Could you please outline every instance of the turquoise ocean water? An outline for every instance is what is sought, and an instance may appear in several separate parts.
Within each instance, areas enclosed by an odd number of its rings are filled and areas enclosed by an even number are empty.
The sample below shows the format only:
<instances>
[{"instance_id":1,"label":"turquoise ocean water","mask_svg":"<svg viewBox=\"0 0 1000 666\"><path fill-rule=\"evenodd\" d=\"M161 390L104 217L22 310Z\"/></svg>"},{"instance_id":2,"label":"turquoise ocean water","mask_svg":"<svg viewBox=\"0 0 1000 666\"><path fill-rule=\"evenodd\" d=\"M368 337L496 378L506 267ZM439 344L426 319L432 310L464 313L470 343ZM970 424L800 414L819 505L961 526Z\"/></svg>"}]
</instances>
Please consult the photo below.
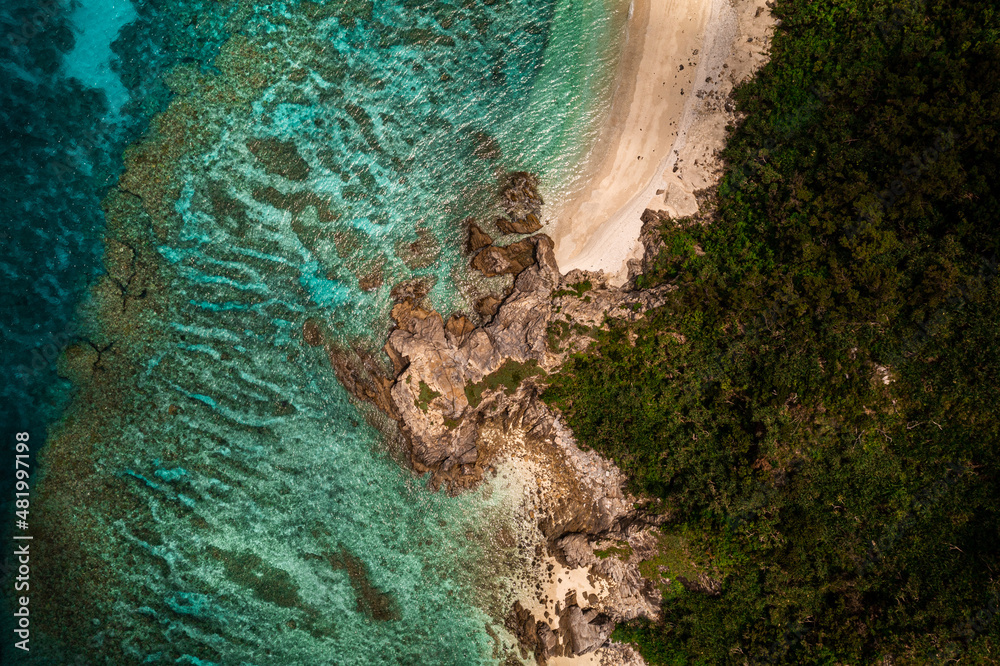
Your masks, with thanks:
<instances>
[{"instance_id":1,"label":"turquoise ocean water","mask_svg":"<svg viewBox=\"0 0 1000 666\"><path fill-rule=\"evenodd\" d=\"M430 299L440 312L470 311L470 300L496 285L470 274L462 250L463 218L495 216L497 180L510 169L538 172L550 198L567 191L606 111L626 6L606 0L343 1L266 3L87 0L72 7L53 4L41 18L29 5L6 10L5 25L24 37L4 44L5 153L5 214L9 215L2 268L9 285L3 323L10 383L3 397L8 430L31 428L39 441L67 403L78 415L101 405L73 405L73 385L59 377L53 353L81 335L100 337L93 321L76 321L79 303L102 270L102 198L115 192L125 147L169 134L170 111L182 103L202 105L186 116L204 136L147 173L175 179L161 225L154 220L157 269L168 287L166 304L151 315L159 334L145 344L137 373L116 380L139 400L94 447L93 464L102 480L138 501L125 517L87 516L122 595L89 620L86 645L39 644L34 663L343 664L501 664L516 652L498 620L510 607L506 577L516 573L518 545L496 537L505 517L504 497L478 492L448 498L401 465L382 432L390 425L350 401L323 350L303 343L302 323L314 318L337 344L378 351L389 329L390 288L416 277L431 286ZM135 215L132 224L149 225L149 216Z\"/></svg>"}]
</instances>

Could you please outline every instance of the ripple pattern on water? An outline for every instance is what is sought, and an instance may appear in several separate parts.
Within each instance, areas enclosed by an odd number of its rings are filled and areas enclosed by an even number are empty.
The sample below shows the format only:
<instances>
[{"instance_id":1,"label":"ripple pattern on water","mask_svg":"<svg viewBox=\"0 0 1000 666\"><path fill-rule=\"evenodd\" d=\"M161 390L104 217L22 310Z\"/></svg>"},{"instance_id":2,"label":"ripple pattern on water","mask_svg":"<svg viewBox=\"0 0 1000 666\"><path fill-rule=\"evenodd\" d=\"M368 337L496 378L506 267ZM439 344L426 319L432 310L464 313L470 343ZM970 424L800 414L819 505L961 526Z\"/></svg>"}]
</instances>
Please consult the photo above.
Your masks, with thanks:
<instances>
[{"instance_id":1,"label":"ripple pattern on water","mask_svg":"<svg viewBox=\"0 0 1000 666\"><path fill-rule=\"evenodd\" d=\"M334 376L326 348L304 343L305 320L321 321L329 344L377 350L388 329L391 287L414 277L432 285L429 297L439 312L465 309L490 283L471 275L461 249L464 217L495 215L497 178L515 168L537 171L556 189L569 180L605 103L594 59L609 44L613 23L604 0L587 0L576 15L563 0L472 2L334 0L330 2L240 3L225 8L227 33L212 64L180 63L166 76L174 98L142 143L129 151L119 196L140 201L114 226L152 237L164 301L141 315L156 334L129 342L139 371L117 381L137 407L100 435L93 463L103 487L128 500L118 518L97 515L103 559L129 592L94 622L86 654L146 663L281 664L495 664L508 656L512 639L495 621L508 602L503 581L516 560L491 551L493 531L508 511L503 498L474 493L455 498L432 493L392 456L383 434L391 424L352 403ZM107 321L130 317L125 297L121 315L105 311Z\"/></svg>"}]
</instances>

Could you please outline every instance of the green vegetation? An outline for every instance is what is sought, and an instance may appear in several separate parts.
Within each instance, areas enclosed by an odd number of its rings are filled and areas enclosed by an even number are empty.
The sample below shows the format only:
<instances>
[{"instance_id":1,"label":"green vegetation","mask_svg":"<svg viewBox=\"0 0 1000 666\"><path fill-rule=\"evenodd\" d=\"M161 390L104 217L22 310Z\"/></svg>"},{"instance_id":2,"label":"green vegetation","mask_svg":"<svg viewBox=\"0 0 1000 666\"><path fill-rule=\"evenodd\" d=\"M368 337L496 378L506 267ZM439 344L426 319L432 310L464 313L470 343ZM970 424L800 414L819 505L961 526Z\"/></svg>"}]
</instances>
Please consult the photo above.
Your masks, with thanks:
<instances>
[{"instance_id":1,"label":"green vegetation","mask_svg":"<svg viewBox=\"0 0 1000 666\"><path fill-rule=\"evenodd\" d=\"M560 343L565 341L569 338L570 332L570 326L568 322L560 319L554 319L547 325L547 343L550 350L556 353L561 351Z\"/></svg>"},{"instance_id":2,"label":"green vegetation","mask_svg":"<svg viewBox=\"0 0 1000 666\"><path fill-rule=\"evenodd\" d=\"M600 559L605 559L609 557L615 557L623 561L627 561L631 557L633 550L627 541L621 541L615 546L610 546L605 549L598 549L594 550L594 555Z\"/></svg>"},{"instance_id":3,"label":"green vegetation","mask_svg":"<svg viewBox=\"0 0 1000 666\"><path fill-rule=\"evenodd\" d=\"M502 366L479 382L465 386L465 394L470 405L474 408L480 404L484 391L493 390L503 387L508 394L514 391L524 379L534 376L546 376L545 371L539 367L537 361L532 359L525 363L520 363L510 360L506 361Z\"/></svg>"},{"instance_id":4,"label":"green vegetation","mask_svg":"<svg viewBox=\"0 0 1000 666\"><path fill-rule=\"evenodd\" d=\"M633 324L613 322L586 353L576 355L551 382L544 398L564 412L580 441L614 458L639 490L657 498L671 525L723 584L718 597L682 589L664 599L662 623L620 626L616 637L636 643L650 664L854 664L995 663L1000 646L1000 538L998 466L1000 459L1000 290L997 282L1000 98L1000 14L991 5L962 0L903 3L778 0L773 11L782 22L772 42L772 61L736 93L744 122L732 131L725 154L728 166L711 212L664 230L665 249L644 285L670 281L678 287L664 308Z\"/></svg>"},{"instance_id":5,"label":"green vegetation","mask_svg":"<svg viewBox=\"0 0 1000 666\"><path fill-rule=\"evenodd\" d=\"M552 293L552 298L563 296L575 296L578 298L583 298L584 293L593 289L593 286L590 280L583 280L583 281L569 285L570 289L557 290ZM589 302L589 296L585 299Z\"/></svg>"},{"instance_id":6,"label":"green vegetation","mask_svg":"<svg viewBox=\"0 0 1000 666\"><path fill-rule=\"evenodd\" d=\"M679 534L669 533L663 533L659 535L658 552L656 556L640 563L639 568L641 574L658 586L664 597L673 596L681 593L683 589L678 581L681 577L697 581L700 571L695 559L708 560L702 555L695 555L692 551L688 540Z\"/></svg>"},{"instance_id":7,"label":"green vegetation","mask_svg":"<svg viewBox=\"0 0 1000 666\"><path fill-rule=\"evenodd\" d=\"M430 403L442 394L430 388L428 384L421 379L419 382L419 393L417 398L414 402L415 406L416 406L426 413L428 410Z\"/></svg>"}]
</instances>

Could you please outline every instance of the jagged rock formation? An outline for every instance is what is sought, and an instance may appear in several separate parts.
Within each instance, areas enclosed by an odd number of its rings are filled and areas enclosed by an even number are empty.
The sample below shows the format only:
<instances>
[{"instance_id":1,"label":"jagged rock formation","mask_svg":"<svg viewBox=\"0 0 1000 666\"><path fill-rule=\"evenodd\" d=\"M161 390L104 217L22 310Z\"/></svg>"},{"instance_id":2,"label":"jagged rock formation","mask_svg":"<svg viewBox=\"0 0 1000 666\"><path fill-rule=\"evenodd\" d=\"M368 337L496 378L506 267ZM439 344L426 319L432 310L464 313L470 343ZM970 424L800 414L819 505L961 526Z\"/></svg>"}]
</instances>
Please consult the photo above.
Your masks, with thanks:
<instances>
[{"instance_id":1,"label":"jagged rock formation","mask_svg":"<svg viewBox=\"0 0 1000 666\"><path fill-rule=\"evenodd\" d=\"M655 548L645 533L655 521L636 508L636 499L623 493L624 477L611 462L578 447L569 429L540 399L539 377L556 370L571 352L585 348L607 317L635 319L664 302L668 287L634 292L608 286L603 276L575 271L562 277L554 261L552 240L541 234L519 242L516 249L489 246L476 257L490 251L529 256L534 260L517 274L512 290L485 326L475 327L462 315L447 319L421 305L403 289L392 313L396 326L385 346L397 373L389 393L403 434L409 445L410 463L417 472L431 472L431 485L457 492L477 485L487 472L503 462L504 452L490 433L519 433L532 452L545 460L548 482L534 518L548 548L566 568L588 569L602 581L603 597L574 594L556 602L554 615L544 620L522 606L515 607L509 622L527 649L533 650L541 662L552 656L586 654L605 643L616 622L641 615L656 616L660 593L638 573L638 563ZM629 542L631 557L598 559L593 552L594 544L610 538Z\"/></svg>"},{"instance_id":2,"label":"jagged rock formation","mask_svg":"<svg viewBox=\"0 0 1000 666\"><path fill-rule=\"evenodd\" d=\"M650 271L653 262L659 254L663 246L663 241L660 234L660 229L665 225L671 223L669 216L666 212L646 209L641 217L642 225L639 238L644 250L641 258L627 260L628 272L628 281L633 282L637 276Z\"/></svg>"},{"instance_id":3,"label":"jagged rock formation","mask_svg":"<svg viewBox=\"0 0 1000 666\"><path fill-rule=\"evenodd\" d=\"M474 306L475 311L483 317L488 319L494 316L502 303L503 299L495 294L488 294L477 301Z\"/></svg>"},{"instance_id":4,"label":"jagged rock formation","mask_svg":"<svg viewBox=\"0 0 1000 666\"><path fill-rule=\"evenodd\" d=\"M538 191L538 180L536 175L525 172L514 172L509 175L508 180L500 192L501 205L507 213L509 218L497 218L496 223L501 232L505 234L518 234L533 233L541 229L540 217L543 201Z\"/></svg>"},{"instance_id":5,"label":"jagged rock formation","mask_svg":"<svg viewBox=\"0 0 1000 666\"><path fill-rule=\"evenodd\" d=\"M536 262L535 245L531 239L525 239L507 246L498 246L490 245L474 256L471 263L472 267L488 277L493 277L506 274L517 275Z\"/></svg>"},{"instance_id":6,"label":"jagged rock formation","mask_svg":"<svg viewBox=\"0 0 1000 666\"><path fill-rule=\"evenodd\" d=\"M639 563L656 555L656 540L650 530L664 519L649 514L623 490L626 479L614 464L592 451L582 451L564 422L540 399L541 377L558 369L570 353L584 349L609 317L634 320L665 301L667 287L633 292L608 285L603 275L574 271L562 277L553 256L553 242L540 234L506 247L486 246L477 256L493 250L518 272L508 295L483 298L476 307L491 318L480 328L457 313L445 320L425 300L432 283L420 278L401 283L392 290L394 328L384 348L393 365L391 374L365 350L332 344L321 321L306 320L301 334L309 346L324 346L339 380L355 398L371 403L398 422L412 467L419 473L430 472L430 485L454 493L474 487L512 455L529 455L536 485L534 504L523 506L523 518L542 542L541 550L549 553L547 569L535 556L540 580L548 575L549 592L537 594L531 609L516 603L507 624L542 665L551 657L587 654L599 648L615 665L643 663L626 645L604 645L617 622L641 616L656 618L661 592L639 573ZM583 571L590 589L552 586L554 565L564 576ZM710 594L719 584L700 579L690 587ZM597 557L595 548L609 548L622 550L614 557Z\"/></svg>"},{"instance_id":7,"label":"jagged rock formation","mask_svg":"<svg viewBox=\"0 0 1000 666\"><path fill-rule=\"evenodd\" d=\"M492 245L493 239L485 232L471 219L467 223L467 232L466 251L469 253L474 253L483 248Z\"/></svg>"},{"instance_id":8,"label":"jagged rock formation","mask_svg":"<svg viewBox=\"0 0 1000 666\"><path fill-rule=\"evenodd\" d=\"M505 393L489 385L510 378L494 374L512 363L526 373L528 364L547 372L559 367L569 352L590 343L579 331L602 326L606 316L634 319L662 302L664 289L630 292L608 287L602 277L577 272L561 277L552 254L552 240L542 235L519 242L518 253L531 253L538 262L519 273L512 291L487 326L475 328L448 326L439 314L419 307L409 298L402 299L391 311L397 328L390 334L386 349L400 370L390 394L400 416L401 426L412 447L412 464L420 471L433 470L436 483L447 478L463 487L481 477L482 461L476 443L479 423L499 409L516 407L516 418L541 435L559 431L555 418L530 389L520 390L518 400L505 399ZM589 290L577 296L580 283L589 283ZM482 398L475 406L469 402L481 390ZM559 347L551 341L561 336ZM464 466L480 466L478 471Z\"/></svg>"},{"instance_id":9,"label":"jagged rock formation","mask_svg":"<svg viewBox=\"0 0 1000 666\"><path fill-rule=\"evenodd\" d=\"M540 230L542 226L537 215L533 212L528 212L523 219L519 218L512 220L505 217L500 217L496 218L495 223L499 230L504 234L529 234Z\"/></svg>"},{"instance_id":10,"label":"jagged rock formation","mask_svg":"<svg viewBox=\"0 0 1000 666\"><path fill-rule=\"evenodd\" d=\"M640 218L643 224L641 228L639 240L643 248L642 257L627 260L628 280L632 284L639 275L652 272L654 265L664 246L661 231L669 225L677 224L672 219L669 211L646 209ZM692 215L687 224L707 224L715 217L714 187L695 191L693 195L698 203L698 211ZM696 245L695 252L702 252Z\"/></svg>"},{"instance_id":11,"label":"jagged rock formation","mask_svg":"<svg viewBox=\"0 0 1000 666\"><path fill-rule=\"evenodd\" d=\"M533 650L539 663L543 664L551 657L581 655L592 652L603 644L613 631L615 623L611 618L592 608L583 610L574 602L565 606L559 616L559 632L554 631L548 623L536 619L533 613L516 601L507 625L522 644Z\"/></svg>"}]
</instances>

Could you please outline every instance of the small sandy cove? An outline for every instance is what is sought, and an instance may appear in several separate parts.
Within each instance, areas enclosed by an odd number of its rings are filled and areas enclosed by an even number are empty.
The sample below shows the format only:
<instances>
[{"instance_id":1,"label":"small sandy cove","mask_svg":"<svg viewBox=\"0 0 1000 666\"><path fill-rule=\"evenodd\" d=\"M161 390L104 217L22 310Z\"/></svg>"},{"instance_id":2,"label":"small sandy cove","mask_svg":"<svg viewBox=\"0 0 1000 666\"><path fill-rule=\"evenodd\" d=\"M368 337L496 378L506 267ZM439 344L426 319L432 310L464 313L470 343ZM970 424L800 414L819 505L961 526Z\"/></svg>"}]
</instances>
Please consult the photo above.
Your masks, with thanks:
<instances>
[{"instance_id":1,"label":"small sandy cove","mask_svg":"<svg viewBox=\"0 0 1000 666\"><path fill-rule=\"evenodd\" d=\"M641 256L640 217L645 209L666 210L676 218L697 212L694 192L716 182L721 171L716 153L724 144L726 124L734 119L728 97L734 85L751 75L766 59L773 20L763 0L633 0L609 119L589 157L575 195L548 215L546 230L555 241L555 256L563 274L574 269L606 272L619 286L628 278L627 260Z\"/></svg>"}]
</instances>

